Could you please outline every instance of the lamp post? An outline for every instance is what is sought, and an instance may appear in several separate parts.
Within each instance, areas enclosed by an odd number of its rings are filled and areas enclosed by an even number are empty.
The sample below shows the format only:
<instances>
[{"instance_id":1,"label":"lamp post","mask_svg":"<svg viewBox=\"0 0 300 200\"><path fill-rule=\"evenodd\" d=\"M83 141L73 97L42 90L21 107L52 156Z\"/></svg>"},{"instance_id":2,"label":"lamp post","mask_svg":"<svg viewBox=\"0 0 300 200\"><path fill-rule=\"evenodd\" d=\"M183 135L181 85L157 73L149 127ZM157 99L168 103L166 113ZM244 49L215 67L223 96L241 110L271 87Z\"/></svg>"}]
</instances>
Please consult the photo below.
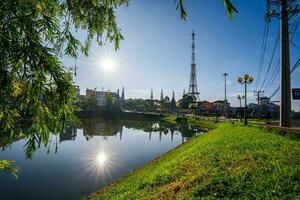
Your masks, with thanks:
<instances>
[{"instance_id":1,"label":"lamp post","mask_svg":"<svg viewBox=\"0 0 300 200\"><path fill-rule=\"evenodd\" d=\"M225 99L223 100L227 101L227 79L228 73L224 73L223 75L225 79L224 78L225 82Z\"/></svg>"},{"instance_id":2,"label":"lamp post","mask_svg":"<svg viewBox=\"0 0 300 200\"><path fill-rule=\"evenodd\" d=\"M224 81L225 85L224 83L225 89L225 96L224 103L228 104L227 103L227 79L228 73L224 73L223 75L225 79L224 78L225 83ZM227 105L226 107L225 105L224 110L224 116L227 117L228 115Z\"/></svg>"},{"instance_id":3,"label":"lamp post","mask_svg":"<svg viewBox=\"0 0 300 200\"><path fill-rule=\"evenodd\" d=\"M247 74L246 74L242 77L240 77L239 76L238 81L240 84L244 84L245 90L245 100L244 115L244 125L247 125L248 124L247 119L247 112L246 114L247 110L247 85L252 83L253 81L253 77L252 77Z\"/></svg>"},{"instance_id":4,"label":"lamp post","mask_svg":"<svg viewBox=\"0 0 300 200\"><path fill-rule=\"evenodd\" d=\"M244 95L240 96L242 95L238 95L237 97L239 101L240 109L240 113L239 111L240 115L239 113L240 117L239 115L240 119L240 121L242 121L242 117L241 113L242 107L242 103L241 102L243 98L244 100L245 96Z\"/></svg>"}]
</instances>

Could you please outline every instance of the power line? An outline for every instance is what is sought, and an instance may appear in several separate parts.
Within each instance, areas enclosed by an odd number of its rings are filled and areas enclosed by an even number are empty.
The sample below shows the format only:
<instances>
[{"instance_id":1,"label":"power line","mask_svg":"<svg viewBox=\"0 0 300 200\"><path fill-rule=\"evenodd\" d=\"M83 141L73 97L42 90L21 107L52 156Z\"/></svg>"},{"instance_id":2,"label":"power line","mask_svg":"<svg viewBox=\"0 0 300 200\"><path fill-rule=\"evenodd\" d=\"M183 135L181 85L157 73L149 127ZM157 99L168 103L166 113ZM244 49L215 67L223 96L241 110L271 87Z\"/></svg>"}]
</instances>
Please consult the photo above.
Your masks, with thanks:
<instances>
[{"instance_id":1,"label":"power line","mask_svg":"<svg viewBox=\"0 0 300 200\"><path fill-rule=\"evenodd\" d=\"M275 96L278 91L279 91L280 87L278 87L272 94L270 97L270 99L271 99Z\"/></svg>"},{"instance_id":2,"label":"power line","mask_svg":"<svg viewBox=\"0 0 300 200\"><path fill-rule=\"evenodd\" d=\"M264 90L265 91L269 91L269 90L273 83L275 79L278 75L279 73L280 63L280 59L278 59L278 61L276 65L275 65L276 67L274 69L270 79L269 80L269 81L266 86Z\"/></svg>"},{"instance_id":3,"label":"power line","mask_svg":"<svg viewBox=\"0 0 300 200\"><path fill-rule=\"evenodd\" d=\"M293 47L294 46L296 49L300 50L300 46L299 48L292 40L290 40L290 45L291 43Z\"/></svg>"},{"instance_id":4,"label":"power line","mask_svg":"<svg viewBox=\"0 0 300 200\"><path fill-rule=\"evenodd\" d=\"M291 70L291 74L292 73L300 66L300 57L298 60Z\"/></svg>"},{"instance_id":5,"label":"power line","mask_svg":"<svg viewBox=\"0 0 300 200\"><path fill-rule=\"evenodd\" d=\"M291 25L291 36L290 40L293 41L294 37L300 23L300 15L298 12L295 16L295 17Z\"/></svg>"},{"instance_id":6,"label":"power line","mask_svg":"<svg viewBox=\"0 0 300 200\"><path fill-rule=\"evenodd\" d=\"M290 72L292 74L300 65L300 57L293 67ZM278 87L272 94L271 96L270 94L270 99L275 96L278 91L279 91L280 87Z\"/></svg>"},{"instance_id":7,"label":"power line","mask_svg":"<svg viewBox=\"0 0 300 200\"><path fill-rule=\"evenodd\" d=\"M261 71L262 73L262 68L264 61L265 54L267 41L268 36L269 32L269 20L265 20L265 24L264 29L263 38L262 42L261 51L259 63L258 73L257 74L257 79L255 87L256 89L258 86L260 81Z\"/></svg>"},{"instance_id":8,"label":"power line","mask_svg":"<svg viewBox=\"0 0 300 200\"><path fill-rule=\"evenodd\" d=\"M278 47L280 35L280 34L279 30L275 41L275 43L273 49L273 50L270 61L268 67L264 80L261 86L260 90L262 90L262 89L264 86L268 76L270 70L272 65L275 54Z\"/></svg>"},{"instance_id":9,"label":"power line","mask_svg":"<svg viewBox=\"0 0 300 200\"><path fill-rule=\"evenodd\" d=\"M266 15L269 20L272 17L279 17L280 21L281 36L280 39L280 63L281 61L280 70L281 74L280 75L280 91L281 89L280 96L280 124L279 122L280 127L291 127L291 80L290 75L291 77L290 62L290 40L289 23L291 18L295 15L300 12L299 6L294 4L297 0L266 0L267 6L267 13ZM280 7L279 13L275 11ZM270 95L273 97L274 94Z\"/></svg>"},{"instance_id":10,"label":"power line","mask_svg":"<svg viewBox=\"0 0 300 200\"><path fill-rule=\"evenodd\" d=\"M300 14L298 13L292 16L295 18L292 20L291 29L291 38L290 42L293 46L299 50L300 50L300 47L297 46L292 40L292 39L295 35L295 31L296 32L298 27L300 23ZM278 63L274 66L276 66L274 69L270 79L269 78L269 82L267 83L265 88L264 91L268 91L272 85L279 72L279 68L280 60L278 60ZM277 38L278 38L274 46L272 55L267 72L265 79L267 78L268 73L270 66L271 62L272 63L274 56L273 56L275 52L275 48L277 48L278 43L280 35L280 32L278 32ZM264 83L263 83L260 90L262 90ZM265 83L265 80L264 81Z\"/></svg>"}]
</instances>

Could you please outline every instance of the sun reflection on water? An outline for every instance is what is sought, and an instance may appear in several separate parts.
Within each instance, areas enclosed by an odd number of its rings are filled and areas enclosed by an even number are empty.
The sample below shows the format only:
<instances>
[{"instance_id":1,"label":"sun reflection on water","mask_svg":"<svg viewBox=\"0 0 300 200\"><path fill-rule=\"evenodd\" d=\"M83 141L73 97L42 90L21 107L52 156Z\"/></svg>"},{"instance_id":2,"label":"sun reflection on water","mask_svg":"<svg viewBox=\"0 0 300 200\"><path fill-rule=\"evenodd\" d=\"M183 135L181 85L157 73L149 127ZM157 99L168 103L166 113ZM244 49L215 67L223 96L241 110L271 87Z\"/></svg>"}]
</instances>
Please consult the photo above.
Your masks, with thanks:
<instances>
[{"instance_id":1,"label":"sun reflection on water","mask_svg":"<svg viewBox=\"0 0 300 200\"><path fill-rule=\"evenodd\" d=\"M118 151L114 145L108 142L101 139L102 140L91 144L87 149L83 151L83 155L85 155L81 158L84 160L83 170L80 172L81 176L88 176L93 180L95 181L95 184L98 184L112 179L112 175L118 170L120 166L119 159L119 155Z\"/></svg>"},{"instance_id":2,"label":"sun reflection on water","mask_svg":"<svg viewBox=\"0 0 300 200\"><path fill-rule=\"evenodd\" d=\"M102 166L105 165L106 160L107 162L107 157L105 153L105 152L102 151L98 153L96 157L96 162L97 160L98 165Z\"/></svg>"}]
</instances>

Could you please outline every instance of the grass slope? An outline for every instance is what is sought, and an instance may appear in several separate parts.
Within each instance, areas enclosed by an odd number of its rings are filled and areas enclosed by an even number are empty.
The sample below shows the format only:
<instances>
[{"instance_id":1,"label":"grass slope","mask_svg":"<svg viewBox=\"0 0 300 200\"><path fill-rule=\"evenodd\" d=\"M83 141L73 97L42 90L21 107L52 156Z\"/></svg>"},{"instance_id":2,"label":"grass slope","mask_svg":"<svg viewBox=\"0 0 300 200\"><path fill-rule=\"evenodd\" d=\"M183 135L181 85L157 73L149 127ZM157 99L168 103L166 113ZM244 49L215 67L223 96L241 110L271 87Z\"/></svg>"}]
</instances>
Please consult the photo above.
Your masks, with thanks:
<instances>
[{"instance_id":1,"label":"grass slope","mask_svg":"<svg viewBox=\"0 0 300 200\"><path fill-rule=\"evenodd\" d=\"M300 142L289 138L274 134L268 132L255 127L245 127L241 125L221 124L218 128L204 135L195 138L139 169L127 175L116 182L93 194L88 198L95 199L202 199L226 198L231 199L300 199Z\"/></svg>"},{"instance_id":2,"label":"grass slope","mask_svg":"<svg viewBox=\"0 0 300 200\"><path fill-rule=\"evenodd\" d=\"M182 123L186 123L193 127L200 127L212 130L213 128L214 130L217 126L217 123L216 123L212 121L201 120L195 119L192 117L186 117L180 121L178 121L177 117L173 115L168 115L161 118L162 121L167 122L173 124Z\"/></svg>"}]
</instances>

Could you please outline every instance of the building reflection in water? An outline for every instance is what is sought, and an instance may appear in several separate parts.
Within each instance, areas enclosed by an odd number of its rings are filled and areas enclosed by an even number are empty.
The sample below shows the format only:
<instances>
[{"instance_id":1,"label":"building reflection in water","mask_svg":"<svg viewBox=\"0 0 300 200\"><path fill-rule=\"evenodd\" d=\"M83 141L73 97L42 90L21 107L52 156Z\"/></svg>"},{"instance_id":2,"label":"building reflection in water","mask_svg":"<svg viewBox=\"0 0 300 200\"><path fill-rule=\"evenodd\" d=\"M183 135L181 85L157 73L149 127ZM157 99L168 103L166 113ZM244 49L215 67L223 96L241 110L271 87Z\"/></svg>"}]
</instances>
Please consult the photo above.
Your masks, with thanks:
<instances>
[{"instance_id":1,"label":"building reflection in water","mask_svg":"<svg viewBox=\"0 0 300 200\"><path fill-rule=\"evenodd\" d=\"M59 141L60 143L64 141L71 140L75 140L75 139L77 135L77 128L74 126L71 125L65 128L65 133L59 135Z\"/></svg>"},{"instance_id":2,"label":"building reflection in water","mask_svg":"<svg viewBox=\"0 0 300 200\"><path fill-rule=\"evenodd\" d=\"M186 125L169 124L160 122L146 121L110 120L90 119L81 120L83 121L79 127L71 126L67 127L64 134L60 134L60 143L67 140L75 140L77 133L77 128L83 128L83 134L87 141L95 136L102 136L106 141L110 137L115 137L119 136L119 139L122 140L123 134L123 127L130 129L134 129L141 130L149 134L149 141L151 141L153 134L158 134L159 141L162 141L163 137L169 134L171 142L173 142L175 133L176 135L180 134L182 138L182 143L184 143L186 139L188 139L198 133L202 133L202 129L196 129Z\"/></svg>"}]
</instances>

